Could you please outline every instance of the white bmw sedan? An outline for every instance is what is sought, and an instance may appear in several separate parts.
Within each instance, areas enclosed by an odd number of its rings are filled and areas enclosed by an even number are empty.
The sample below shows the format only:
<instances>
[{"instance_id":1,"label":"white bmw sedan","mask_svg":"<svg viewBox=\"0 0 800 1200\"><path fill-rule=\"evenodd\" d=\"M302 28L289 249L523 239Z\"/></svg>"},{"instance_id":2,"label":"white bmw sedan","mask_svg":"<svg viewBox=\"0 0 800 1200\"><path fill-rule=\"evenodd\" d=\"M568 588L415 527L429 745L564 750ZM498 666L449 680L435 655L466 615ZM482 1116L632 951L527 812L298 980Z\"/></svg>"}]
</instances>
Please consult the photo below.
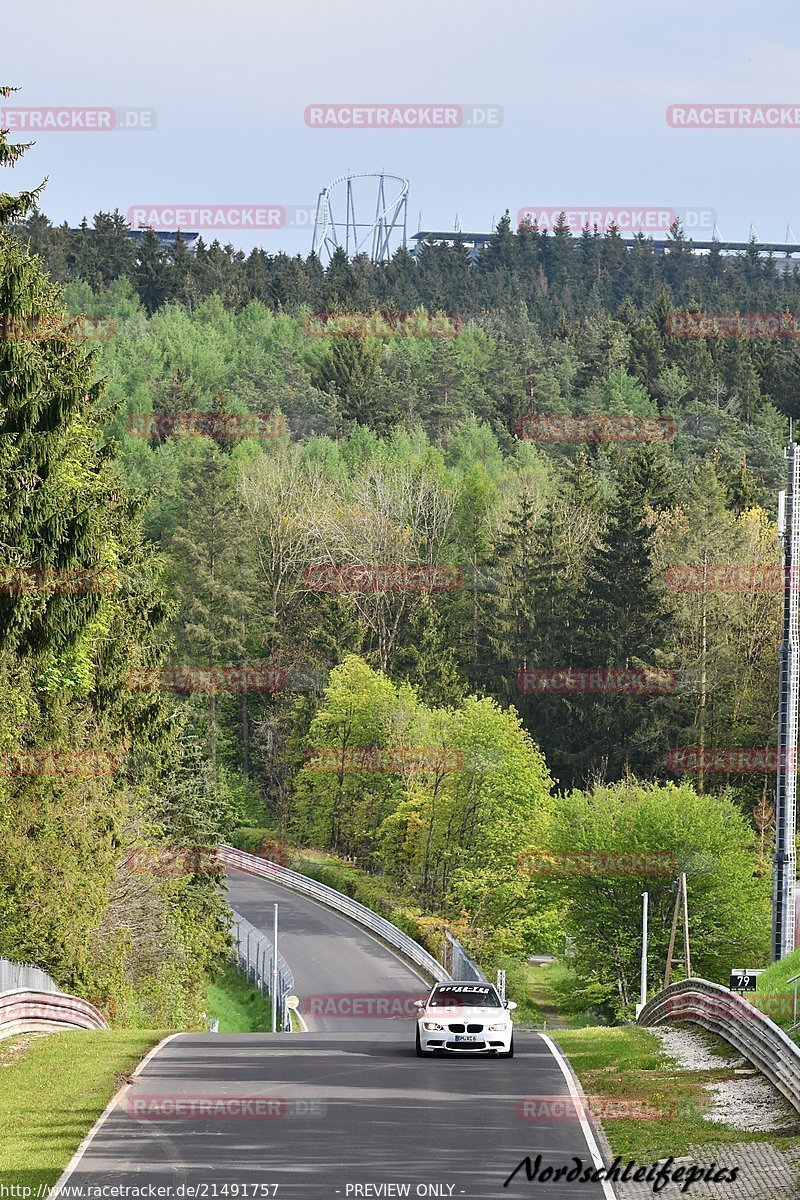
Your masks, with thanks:
<instances>
[{"instance_id":1,"label":"white bmw sedan","mask_svg":"<svg viewBox=\"0 0 800 1200\"><path fill-rule=\"evenodd\" d=\"M513 1057L514 1051L512 1020L510 1014L516 1007L515 1003L502 1000L492 984L461 981L448 981L436 985L426 1000L416 1002L420 1010L417 1020L416 1053L418 1057L437 1051L455 1053L488 1053L505 1057Z\"/></svg>"}]
</instances>

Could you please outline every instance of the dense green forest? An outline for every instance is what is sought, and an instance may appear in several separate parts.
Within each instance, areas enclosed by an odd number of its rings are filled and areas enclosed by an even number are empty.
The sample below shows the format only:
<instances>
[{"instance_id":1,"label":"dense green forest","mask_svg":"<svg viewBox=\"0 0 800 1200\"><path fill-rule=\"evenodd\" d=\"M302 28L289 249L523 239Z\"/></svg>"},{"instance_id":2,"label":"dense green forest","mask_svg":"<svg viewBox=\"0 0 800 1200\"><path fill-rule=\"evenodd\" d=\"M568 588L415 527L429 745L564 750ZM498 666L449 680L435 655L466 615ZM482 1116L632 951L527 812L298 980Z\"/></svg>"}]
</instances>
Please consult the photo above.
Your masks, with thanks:
<instances>
[{"instance_id":1,"label":"dense green forest","mask_svg":"<svg viewBox=\"0 0 800 1200\"><path fill-rule=\"evenodd\" d=\"M695 255L678 227L662 257L644 237L628 248L617 234L513 231L506 216L477 262L456 242L378 264L337 254L331 263L219 246L163 251L154 235L134 245L119 214L99 214L78 232L11 210L0 243L0 313L13 319L0 342L1 521L4 569L113 569L118 586L104 594L0 593L1 749L117 749L124 766L99 779L0 774L0 866L4 877L0 953L36 961L129 1019L197 1020L203 976L225 953L225 911L213 872L156 880L130 869L132 847L213 845L240 826L260 827L286 842L348 855L452 922L486 963L572 944L574 967L597 1003L628 1012L636 988L641 877L561 875L523 869L525 851L662 851L688 876L698 973L723 979L732 961L765 962L768 952L773 779L768 774L672 773L666 758L674 747L768 747L774 743L781 602L775 506L800 362L794 338L675 337L668 332L672 312L800 312L800 280L756 256ZM524 418L539 414L660 420L674 437L545 441L525 436ZM458 313L448 336L333 336L307 318L322 313ZM148 414L281 414L266 437L186 436ZM648 673L649 688L562 692L526 683L545 668ZM671 872L650 878L653 973L662 970L674 896ZM12 332L66 311L102 320L26 338ZM209 671L251 667L251 682L208 686ZM742 586L718 586L713 567L744 567ZM368 770L353 756L368 750L388 757ZM351 580L370 567L377 582L355 586ZM432 570L445 567L449 585L432 586ZM706 586L679 586L693 567Z\"/></svg>"}]
</instances>

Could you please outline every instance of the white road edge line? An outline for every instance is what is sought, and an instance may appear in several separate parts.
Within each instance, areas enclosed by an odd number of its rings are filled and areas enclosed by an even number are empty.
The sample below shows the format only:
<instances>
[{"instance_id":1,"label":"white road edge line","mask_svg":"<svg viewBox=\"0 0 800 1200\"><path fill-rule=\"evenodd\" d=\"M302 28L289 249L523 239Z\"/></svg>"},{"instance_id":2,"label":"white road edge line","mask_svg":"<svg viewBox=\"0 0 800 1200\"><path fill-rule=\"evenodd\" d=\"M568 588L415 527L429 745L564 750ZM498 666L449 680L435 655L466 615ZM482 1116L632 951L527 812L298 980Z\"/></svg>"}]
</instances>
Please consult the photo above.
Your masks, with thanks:
<instances>
[{"instance_id":1,"label":"white road edge line","mask_svg":"<svg viewBox=\"0 0 800 1200\"><path fill-rule=\"evenodd\" d=\"M295 1010L293 1010L296 1017L300 1026L300 1031L303 1033L309 1033L309 1028L303 1016L298 1009Z\"/></svg>"},{"instance_id":2,"label":"white road edge line","mask_svg":"<svg viewBox=\"0 0 800 1200\"><path fill-rule=\"evenodd\" d=\"M50 1195L52 1200L59 1195L59 1189L66 1184L79 1165L81 1160L104 1123L114 1110L129 1086L126 1082L117 1091L112 1097L106 1107L82 1141L67 1165L64 1171L52 1188ZM134 1070L131 1077L136 1078L160 1050L175 1038L186 1035L181 1032L169 1035L152 1048Z\"/></svg>"},{"instance_id":3,"label":"white road edge line","mask_svg":"<svg viewBox=\"0 0 800 1200\"><path fill-rule=\"evenodd\" d=\"M541 1033L541 1037L555 1058L566 1081L571 1095L576 1102L576 1110L581 1127L596 1169L606 1167L590 1125L583 1110L583 1100L576 1088L569 1068L560 1051L548 1035ZM606 1200L618 1200L616 1193L608 1180L604 1179L601 1182Z\"/></svg>"}]
</instances>

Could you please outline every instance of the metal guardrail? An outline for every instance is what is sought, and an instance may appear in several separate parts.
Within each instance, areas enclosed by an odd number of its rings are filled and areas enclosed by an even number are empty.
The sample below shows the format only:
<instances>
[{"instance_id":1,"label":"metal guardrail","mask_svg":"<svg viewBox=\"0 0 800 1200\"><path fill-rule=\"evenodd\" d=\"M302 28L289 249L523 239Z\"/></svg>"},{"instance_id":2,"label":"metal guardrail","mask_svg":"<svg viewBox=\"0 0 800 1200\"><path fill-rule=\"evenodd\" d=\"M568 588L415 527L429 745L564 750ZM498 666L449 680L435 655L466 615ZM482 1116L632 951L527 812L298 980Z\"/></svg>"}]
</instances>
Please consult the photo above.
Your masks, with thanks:
<instances>
[{"instance_id":1,"label":"metal guardrail","mask_svg":"<svg viewBox=\"0 0 800 1200\"><path fill-rule=\"evenodd\" d=\"M60 989L51 977L43 970L30 964L17 962L0 957L0 994L21 989L28 989L40 992L59 993Z\"/></svg>"},{"instance_id":2,"label":"metal guardrail","mask_svg":"<svg viewBox=\"0 0 800 1200\"><path fill-rule=\"evenodd\" d=\"M453 977L437 960L415 941L390 922L360 903L325 885L280 865L228 846L222 846L218 852L221 864L274 880L281 885L311 897L349 917L387 942L438 983Z\"/></svg>"},{"instance_id":3,"label":"metal guardrail","mask_svg":"<svg viewBox=\"0 0 800 1200\"><path fill-rule=\"evenodd\" d=\"M688 1021L718 1035L734 1047L768 1079L796 1110L800 1111L800 1048L772 1020L737 993L706 980L693 978L672 984L648 1002L639 1014L638 1025L651 1026L678 1021Z\"/></svg>"},{"instance_id":4,"label":"metal guardrail","mask_svg":"<svg viewBox=\"0 0 800 1200\"><path fill-rule=\"evenodd\" d=\"M472 980L479 982L490 982L476 962L472 959L458 940L449 930L445 930L445 936L450 949L449 957L450 961L450 974L453 979Z\"/></svg>"},{"instance_id":5,"label":"metal guardrail","mask_svg":"<svg viewBox=\"0 0 800 1200\"><path fill-rule=\"evenodd\" d=\"M234 938L237 954L237 967L262 995L271 989L274 944L267 936L234 910ZM279 950L277 957L278 997L277 1005L281 1029L290 1032L291 1026L286 1001L294 992L295 984L292 972Z\"/></svg>"},{"instance_id":6,"label":"metal guardrail","mask_svg":"<svg viewBox=\"0 0 800 1200\"><path fill-rule=\"evenodd\" d=\"M99 1029L106 1030L110 1027L102 1014L88 1001L66 994L23 988L0 994L0 1039L23 1032L60 1029Z\"/></svg>"}]
</instances>

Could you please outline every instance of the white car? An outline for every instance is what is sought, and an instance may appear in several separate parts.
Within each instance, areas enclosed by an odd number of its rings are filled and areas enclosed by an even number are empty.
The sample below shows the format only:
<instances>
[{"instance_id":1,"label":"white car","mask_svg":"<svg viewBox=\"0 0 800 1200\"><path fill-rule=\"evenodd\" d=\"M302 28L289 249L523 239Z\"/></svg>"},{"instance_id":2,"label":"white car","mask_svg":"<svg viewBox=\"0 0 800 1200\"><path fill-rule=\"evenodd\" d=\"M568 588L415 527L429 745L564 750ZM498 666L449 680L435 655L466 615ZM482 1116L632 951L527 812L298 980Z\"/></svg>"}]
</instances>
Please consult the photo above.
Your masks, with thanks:
<instances>
[{"instance_id":1,"label":"white car","mask_svg":"<svg viewBox=\"0 0 800 1200\"><path fill-rule=\"evenodd\" d=\"M510 1014L516 1007L515 1002L503 1001L493 984L454 980L437 984L426 1000L415 1002L420 1010L417 1020L416 1041L417 1057L438 1052L461 1053L488 1053L510 1058L514 1056L513 1026Z\"/></svg>"}]
</instances>

